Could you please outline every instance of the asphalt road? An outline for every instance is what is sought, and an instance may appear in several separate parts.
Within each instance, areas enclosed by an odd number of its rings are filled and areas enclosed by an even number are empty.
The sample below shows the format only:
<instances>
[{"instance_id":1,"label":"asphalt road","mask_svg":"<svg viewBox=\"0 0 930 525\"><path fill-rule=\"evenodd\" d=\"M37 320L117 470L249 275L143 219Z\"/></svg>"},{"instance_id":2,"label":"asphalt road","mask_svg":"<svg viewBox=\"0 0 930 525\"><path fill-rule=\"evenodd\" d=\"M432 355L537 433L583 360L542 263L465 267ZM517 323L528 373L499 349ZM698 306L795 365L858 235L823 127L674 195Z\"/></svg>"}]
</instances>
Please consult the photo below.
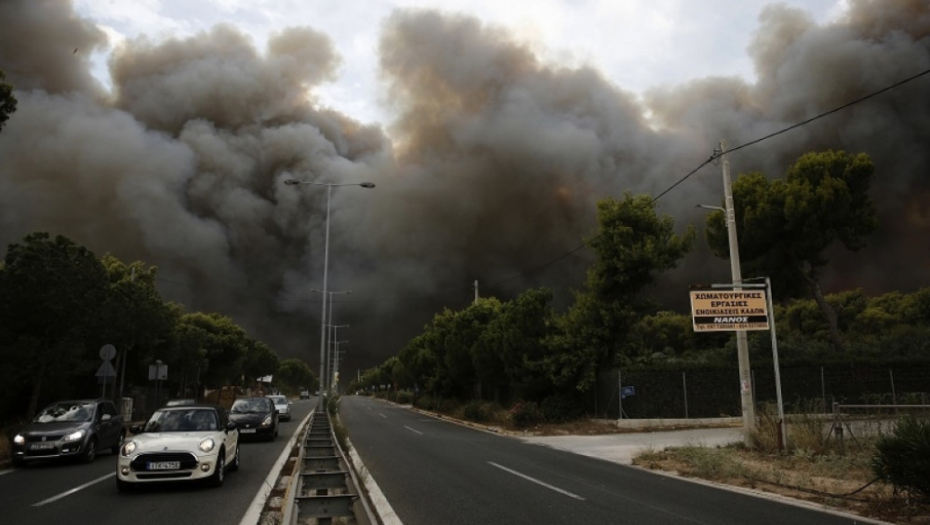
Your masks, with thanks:
<instances>
[{"instance_id":1,"label":"asphalt road","mask_svg":"<svg viewBox=\"0 0 930 525\"><path fill-rule=\"evenodd\" d=\"M617 524L644 525L677 524L739 525L784 524L801 525L854 523L849 518L672 478L631 467L536 445L439 420L368 398L343 396L340 413L353 445L403 525L542 524Z\"/></svg>"},{"instance_id":2,"label":"asphalt road","mask_svg":"<svg viewBox=\"0 0 930 525\"><path fill-rule=\"evenodd\" d=\"M0 470L0 523L7 525L44 525L86 523L98 525L234 525L239 523L292 435L317 403L316 397L309 400L294 400L292 421L280 423L278 438L273 442L243 442L241 452L241 466L238 472L230 472L221 488L211 488L181 483L148 487L128 494L118 494L115 484L116 456L102 451L92 464L72 464L52 462L30 464L28 468Z\"/></svg>"}]
</instances>

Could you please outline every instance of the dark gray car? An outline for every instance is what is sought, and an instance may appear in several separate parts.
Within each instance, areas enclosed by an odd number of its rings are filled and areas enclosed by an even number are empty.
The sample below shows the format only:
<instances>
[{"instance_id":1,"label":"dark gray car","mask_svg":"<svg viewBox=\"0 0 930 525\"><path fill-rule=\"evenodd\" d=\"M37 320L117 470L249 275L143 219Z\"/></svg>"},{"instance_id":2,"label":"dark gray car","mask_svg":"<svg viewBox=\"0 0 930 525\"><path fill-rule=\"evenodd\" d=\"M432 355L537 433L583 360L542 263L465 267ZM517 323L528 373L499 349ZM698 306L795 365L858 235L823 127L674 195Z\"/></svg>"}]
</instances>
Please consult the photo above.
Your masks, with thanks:
<instances>
[{"instance_id":1,"label":"dark gray car","mask_svg":"<svg viewBox=\"0 0 930 525\"><path fill-rule=\"evenodd\" d=\"M94 461L98 451L108 449L115 455L125 435L122 417L112 402L108 400L85 399L56 402L46 407L14 437L12 445L12 459L14 466L22 466L31 461L64 458L78 459L88 463Z\"/></svg>"}]
</instances>

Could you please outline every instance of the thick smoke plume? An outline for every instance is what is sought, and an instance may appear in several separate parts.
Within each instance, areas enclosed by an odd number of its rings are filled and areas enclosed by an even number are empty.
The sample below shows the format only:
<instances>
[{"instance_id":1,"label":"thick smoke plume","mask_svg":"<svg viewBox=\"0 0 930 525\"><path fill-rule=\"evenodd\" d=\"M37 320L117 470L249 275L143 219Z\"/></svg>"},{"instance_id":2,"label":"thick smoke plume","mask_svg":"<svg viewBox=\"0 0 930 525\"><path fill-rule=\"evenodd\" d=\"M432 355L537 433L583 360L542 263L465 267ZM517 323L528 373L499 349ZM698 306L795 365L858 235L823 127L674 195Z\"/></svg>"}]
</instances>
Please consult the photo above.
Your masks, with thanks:
<instances>
[{"instance_id":1,"label":"thick smoke plume","mask_svg":"<svg viewBox=\"0 0 930 525\"><path fill-rule=\"evenodd\" d=\"M320 297L309 290L322 287L323 244L327 193L324 187L282 185L287 177L330 183L375 182L375 190L343 186L332 191L329 290L354 292L334 297L336 324L351 324L345 371L373 366L394 353L442 307L462 308L473 296L470 283L478 279L480 294L507 298L530 286L549 286L566 305L570 288L579 288L592 255L583 251L542 269L538 266L567 252L595 232L595 201L629 192L656 195L709 157L720 138L735 146L823 112L930 67L930 10L923 0L853 0L843 20L819 26L804 12L778 5L765 9L749 51L758 79L707 78L649 92L641 101L591 68L565 69L541 62L531 47L475 19L432 11L396 11L384 24L380 44L380 67L387 96L399 116L386 131L315 105L314 88L333 79L341 58L329 39L316 28L284 28L260 51L238 30L223 25L186 39L126 41L111 58L112 94L96 84L85 56L106 42L106 35L62 1L5 0L1 5L0 66L16 89L19 107L0 135L0 242L5 246L38 229L63 234L96 251L159 266L162 295L197 309L226 313L285 356L318 356ZM734 173L761 170L778 177L802 152L830 148L869 153L877 167L873 191L883 225L866 250L856 254L835 252L827 289L860 287L875 293L927 286L930 249L930 80L926 77L844 111L731 155ZM693 206L721 202L720 172L709 166L658 202L680 225L704 220ZM700 247L662 287L669 297L685 297L688 282L726 281L728 265Z\"/></svg>"}]
</instances>

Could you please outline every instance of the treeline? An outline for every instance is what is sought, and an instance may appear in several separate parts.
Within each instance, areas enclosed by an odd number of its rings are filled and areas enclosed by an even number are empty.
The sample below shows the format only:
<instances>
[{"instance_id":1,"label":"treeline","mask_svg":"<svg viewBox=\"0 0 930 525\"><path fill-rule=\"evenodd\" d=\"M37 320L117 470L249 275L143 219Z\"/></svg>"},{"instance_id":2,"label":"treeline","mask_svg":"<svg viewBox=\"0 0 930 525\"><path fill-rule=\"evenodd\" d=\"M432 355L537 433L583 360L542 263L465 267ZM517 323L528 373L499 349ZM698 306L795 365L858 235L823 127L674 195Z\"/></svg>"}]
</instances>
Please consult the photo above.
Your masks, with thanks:
<instances>
[{"instance_id":1,"label":"treeline","mask_svg":"<svg viewBox=\"0 0 930 525\"><path fill-rule=\"evenodd\" d=\"M390 388L433 403L437 398L464 401L483 399L505 404L536 403L557 420L586 412L585 396L595 388L600 374L622 368L717 366L737 366L733 333L694 333L690 313L668 312L648 294L664 272L674 267L694 245L695 233L690 225L677 235L671 217L657 215L651 197L627 195L621 200L609 198L598 203L598 234L587 241L597 256L583 286L566 312L555 312L547 289L527 290L511 301L485 298L462 310L441 312L395 356L366 372L349 388L371 390ZM781 179L771 180L758 172L740 176L733 184L736 223L740 241L744 275L770 275L773 281L780 357L783 364L887 363L898 359L930 364L930 287L908 294L894 292L870 298L859 289L825 296L818 281L828 262L824 252L838 244L856 251L878 224L868 190L874 167L867 156L830 151L803 155ZM716 255L726 259L729 254L724 214L720 210L706 217L706 240ZM770 332L750 332L750 355L756 363L772 360Z\"/></svg>"},{"instance_id":2,"label":"treeline","mask_svg":"<svg viewBox=\"0 0 930 525\"><path fill-rule=\"evenodd\" d=\"M103 362L99 352L104 345L111 344L118 350L112 364L117 375L106 388L107 395L118 396L121 384L126 396L134 386L148 386L148 368L158 360L167 365L172 377L165 385L167 391L196 396L205 389L229 385L247 385L262 376L275 375L277 384L314 386L316 379L308 365L299 359L280 361L275 352L265 344L251 337L228 317L215 313L189 312L180 304L163 301L155 286L157 269L137 261L128 265L112 255L98 256L62 236L53 237L40 231L26 236L21 243L10 245L0 269L0 396L0 423L33 415L46 402L69 397L99 396L102 389L95 374Z\"/></svg>"}]
</instances>

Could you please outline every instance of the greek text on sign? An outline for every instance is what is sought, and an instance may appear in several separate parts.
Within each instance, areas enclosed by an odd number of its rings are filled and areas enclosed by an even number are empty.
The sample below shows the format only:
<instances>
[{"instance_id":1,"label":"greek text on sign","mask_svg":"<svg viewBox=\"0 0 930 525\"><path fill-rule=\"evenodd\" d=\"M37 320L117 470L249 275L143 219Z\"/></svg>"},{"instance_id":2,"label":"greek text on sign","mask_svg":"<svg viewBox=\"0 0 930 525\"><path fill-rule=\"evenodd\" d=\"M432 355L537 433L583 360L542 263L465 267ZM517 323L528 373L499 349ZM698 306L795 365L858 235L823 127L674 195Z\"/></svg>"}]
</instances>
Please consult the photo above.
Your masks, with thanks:
<instances>
[{"instance_id":1,"label":"greek text on sign","mask_svg":"<svg viewBox=\"0 0 930 525\"><path fill-rule=\"evenodd\" d=\"M694 331L703 331L765 330L769 329L766 297L764 290L746 290L742 291L726 290L719 291L690 291Z\"/></svg>"}]
</instances>

